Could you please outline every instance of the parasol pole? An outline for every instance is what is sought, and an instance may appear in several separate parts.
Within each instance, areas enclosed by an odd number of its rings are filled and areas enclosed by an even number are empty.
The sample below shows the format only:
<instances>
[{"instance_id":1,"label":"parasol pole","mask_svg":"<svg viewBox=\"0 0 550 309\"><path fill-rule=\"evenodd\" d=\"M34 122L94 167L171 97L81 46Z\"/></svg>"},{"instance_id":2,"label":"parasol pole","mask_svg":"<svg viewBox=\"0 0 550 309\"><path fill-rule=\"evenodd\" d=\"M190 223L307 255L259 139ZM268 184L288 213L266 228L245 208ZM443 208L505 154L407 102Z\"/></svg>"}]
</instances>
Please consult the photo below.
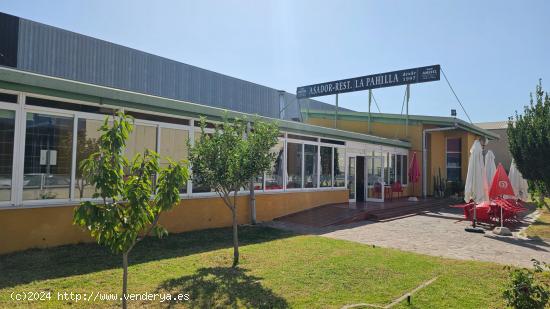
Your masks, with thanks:
<instances>
[{"instance_id":1,"label":"parasol pole","mask_svg":"<svg viewBox=\"0 0 550 309\"><path fill-rule=\"evenodd\" d=\"M502 205L498 205L500 206L500 215L501 215L500 220L501 226L500 226L502 229L503 225L503 207ZM503 199L503 196L502 197Z\"/></svg>"},{"instance_id":2,"label":"parasol pole","mask_svg":"<svg viewBox=\"0 0 550 309\"><path fill-rule=\"evenodd\" d=\"M500 206L501 218L501 229L503 226L503 209L502 205L500 205L501 207Z\"/></svg>"},{"instance_id":3,"label":"parasol pole","mask_svg":"<svg viewBox=\"0 0 550 309\"><path fill-rule=\"evenodd\" d=\"M477 205L474 200L474 209L473 224L473 228L476 228L476 224L477 218L476 213L477 215Z\"/></svg>"}]
</instances>

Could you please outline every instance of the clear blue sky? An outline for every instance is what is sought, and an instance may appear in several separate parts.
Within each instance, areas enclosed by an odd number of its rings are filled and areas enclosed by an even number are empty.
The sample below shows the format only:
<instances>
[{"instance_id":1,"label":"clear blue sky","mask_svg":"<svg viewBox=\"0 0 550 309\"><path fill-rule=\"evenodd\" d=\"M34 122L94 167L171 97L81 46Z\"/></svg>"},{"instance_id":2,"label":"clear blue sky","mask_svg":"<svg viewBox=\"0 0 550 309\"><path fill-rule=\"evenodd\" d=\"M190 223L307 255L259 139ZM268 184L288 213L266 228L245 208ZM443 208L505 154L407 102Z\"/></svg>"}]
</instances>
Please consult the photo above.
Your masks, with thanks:
<instances>
[{"instance_id":1,"label":"clear blue sky","mask_svg":"<svg viewBox=\"0 0 550 309\"><path fill-rule=\"evenodd\" d=\"M281 0L277 1L138 1L132 0L44 1L4 0L0 3L1 11L95 37L275 88L295 93L296 86L440 63L474 122L504 120L529 102L529 95L541 77L546 90L550 90L550 1L306 1ZM451 107L458 109L459 117L467 119L442 78L440 82L412 85L410 114L449 115ZM400 113L404 87L394 87L373 91L383 112ZM357 92L339 96L341 106L361 111L367 111L367 92ZM334 97L320 97L322 101L333 103Z\"/></svg>"}]
</instances>

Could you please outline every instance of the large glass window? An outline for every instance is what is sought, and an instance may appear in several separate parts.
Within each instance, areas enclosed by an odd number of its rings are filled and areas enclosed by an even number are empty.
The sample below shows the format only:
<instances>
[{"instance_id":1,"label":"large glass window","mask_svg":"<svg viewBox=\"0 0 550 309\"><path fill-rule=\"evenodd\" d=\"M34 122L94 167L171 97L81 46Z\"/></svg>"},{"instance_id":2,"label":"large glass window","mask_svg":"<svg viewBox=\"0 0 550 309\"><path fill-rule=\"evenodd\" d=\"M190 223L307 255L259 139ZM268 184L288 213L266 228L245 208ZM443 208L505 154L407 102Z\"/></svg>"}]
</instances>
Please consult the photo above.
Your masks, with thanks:
<instances>
[{"instance_id":1,"label":"large glass window","mask_svg":"<svg viewBox=\"0 0 550 309\"><path fill-rule=\"evenodd\" d=\"M14 142L15 112L7 110L0 110L0 201L8 201L11 199L12 179L12 174Z\"/></svg>"},{"instance_id":2,"label":"large glass window","mask_svg":"<svg viewBox=\"0 0 550 309\"><path fill-rule=\"evenodd\" d=\"M349 199L355 199L356 197L356 178L355 174L356 172L355 167L356 157L351 157L349 158L348 171L348 181L349 195Z\"/></svg>"},{"instance_id":3,"label":"large glass window","mask_svg":"<svg viewBox=\"0 0 550 309\"><path fill-rule=\"evenodd\" d=\"M403 173L402 166L402 155L396 155L396 180L402 183L402 177Z\"/></svg>"},{"instance_id":4,"label":"large glass window","mask_svg":"<svg viewBox=\"0 0 550 309\"><path fill-rule=\"evenodd\" d=\"M320 149L321 168L320 185L322 187L332 187L333 175L332 166L333 162L332 155L333 148L331 147L321 146Z\"/></svg>"},{"instance_id":5,"label":"large glass window","mask_svg":"<svg viewBox=\"0 0 550 309\"><path fill-rule=\"evenodd\" d=\"M84 178L80 166L82 161L88 158L92 154L98 151L98 140L102 134L99 130L104 121L88 119L78 119L77 138L76 161L75 194L75 198L91 198L95 191L95 187L88 183L88 181Z\"/></svg>"},{"instance_id":6,"label":"large glass window","mask_svg":"<svg viewBox=\"0 0 550 309\"><path fill-rule=\"evenodd\" d=\"M27 113L26 124L23 199L27 200L50 199L67 199L70 195L70 186L72 158L73 124L73 118L69 117L54 116L36 113Z\"/></svg>"},{"instance_id":7,"label":"large glass window","mask_svg":"<svg viewBox=\"0 0 550 309\"><path fill-rule=\"evenodd\" d=\"M380 153L373 152L372 157L368 158L367 156L367 158L369 165L373 167L368 169L368 186L372 186L376 183L383 181L384 173L383 175L384 167L384 157L380 156Z\"/></svg>"},{"instance_id":8,"label":"large glass window","mask_svg":"<svg viewBox=\"0 0 550 309\"><path fill-rule=\"evenodd\" d=\"M284 140L279 140L277 144L271 149L271 153L275 154L275 159L272 164L269 170L266 174L266 190L272 190L283 189L284 161L283 162L284 155L283 151L284 151Z\"/></svg>"},{"instance_id":9,"label":"large glass window","mask_svg":"<svg viewBox=\"0 0 550 309\"><path fill-rule=\"evenodd\" d=\"M4 93L0 92L0 102L14 103L18 103L18 96L14 94Z\"/></svg>"},{"instance_id":10,"label":"large glass window","mask_svg":"<svg viewBox=\"0 0 550 309\"><path fill-rule=\"evenodd\" d=\"M304 157L305 157L304 161L305 181L304 179L305 188L317 188L318 162L318 146L305 144L304 147L304 153L305 151Z\"/></svg>"},{"instance_id":11,"label":"large glass window","mask_svg":"<svg viewBox=\"0 0 550 309\"><path fill-rule=\"evenodd\" d=\"M287 173L288 175L287 188L302 188L302 159L303 155L302 150L302 144L292 143L288 142L287 145Z\"/></svg>"},{"instance_id":12,"label":"large glass window","mask_svg":"<svg viewBox=\"0 0 550 309\"><path fill-rule=\"evenodd\" d=\"M403 157L402 161L403 167L403 172L402 183L403 185L407 185L408 183L408 168L409 170L408 163L408 156L406 155L401 156Z\"/></svg>"},{"instance_id":13,"label":"large glass window","mask_svg":"<svg viewBox=\"0 0 550 309\"><path fill-rule=\"evenodd\" d=\"M334 187L345 187L346 184L345 179L345 149L343 148L339 148L335 147L334 150Z\"/></svg>"},{"instance_id":14,"label":"large glass window","mask_svg":"<svg viewBox=\"0 0 550 309\"><path fill-rule=\"evenodd\" d=\"M390 183L389 177L390 171L390 160L391 154L387 152L386 151L384 158L385 156L384 165L384 180L386 183Z\"/></svg>"},{"instance_id":15,"label":"large glass window","mask_svg":"<svg viewBox=\"0 0 550 309\"><path fill-rule=\"evenodd\" d=\"M161 128L160 149L159 148L160 160L160 167L163 168L168 166L168 162L167 157L176 162L188 159L188 149L189 131L181 129L169 128ZM187 192L187 185L186 184L179 190L182 194Z\"/></svg>"},{"instance_id":16,"label":"large glass window","mask_svg":"<svg viewBox=\"0 0 550 309\"><path fill-rule=\"evenodd\" d=\"M396 162L397 164L396 155L394 154L390 154L390 159L389 166L390 164L389 180L389 184L391 184L395 183L396 179Z\"/></svg>"},{"instance_id":17,"label":"large glass window","mask_svg":"<svg viewBox=\"0 0 550 309\"><path fill-rule=\"evenodd\" d=\"M373 167L374 161L372 156L366 156L365 159L365 163L367 167L367 182L368 186L373 186L376 179L374 171L374 165Z\"/></svg>"},{"instance_id":18,"label":"large glass window","mask_svg":"<svg viewBox=\"0 0 550 309\"><path fill-rule=\"evenodd\" d=\"M447 138L446 156L447 176L447 180L452 181L461 181L461 138Z\"/></svg>"},{"instance_id":19,"label":"large glass window","mask_svg":"<svg viewBox=\"0 0 550 309\"><path fill-rule=\"evenodd\" d=\"M130 161L134 158L136 154L140 153L142 154L147 149L151 150L156 151L157 145L157 129L155 126L143 125L139 124L135 124L132 132L129 136L126 143L125 155Z\"/></svg>"}]
</instances>

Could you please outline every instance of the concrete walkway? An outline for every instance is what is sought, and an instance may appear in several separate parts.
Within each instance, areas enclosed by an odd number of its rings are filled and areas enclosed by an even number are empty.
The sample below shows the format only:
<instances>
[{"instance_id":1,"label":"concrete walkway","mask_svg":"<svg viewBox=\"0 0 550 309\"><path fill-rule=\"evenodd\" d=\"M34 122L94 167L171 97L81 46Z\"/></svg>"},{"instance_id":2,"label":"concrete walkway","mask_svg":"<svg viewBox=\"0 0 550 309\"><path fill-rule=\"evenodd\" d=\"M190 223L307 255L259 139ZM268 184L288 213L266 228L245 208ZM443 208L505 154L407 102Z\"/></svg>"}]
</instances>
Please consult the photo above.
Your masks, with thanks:
<instances>
[{"instance_id":1,"label":"concrete walkway","mask_svg":"<svg viewBox=\"0 0 550 309\"><path fill-rule=\"evenodd\" d=\"M430 212L387 222L373 222L365 221L344 225L321 228L278 222L271 222L267 225L279 228L288 229L299 233L314 234L332 238L348 240L361 243L450 258L469 260L478 260L518 266L532 267L531 259L534 258L540 261L550 262L550 243L539 240L532 240L519 237L517 232L511 237L503 237L495 235L489 230L484 234L470 233L464 231L465 227L469 226L469 222L461 221L462 217L459 210L447 207L437 211Z\"/></svg>"}]
</instances>

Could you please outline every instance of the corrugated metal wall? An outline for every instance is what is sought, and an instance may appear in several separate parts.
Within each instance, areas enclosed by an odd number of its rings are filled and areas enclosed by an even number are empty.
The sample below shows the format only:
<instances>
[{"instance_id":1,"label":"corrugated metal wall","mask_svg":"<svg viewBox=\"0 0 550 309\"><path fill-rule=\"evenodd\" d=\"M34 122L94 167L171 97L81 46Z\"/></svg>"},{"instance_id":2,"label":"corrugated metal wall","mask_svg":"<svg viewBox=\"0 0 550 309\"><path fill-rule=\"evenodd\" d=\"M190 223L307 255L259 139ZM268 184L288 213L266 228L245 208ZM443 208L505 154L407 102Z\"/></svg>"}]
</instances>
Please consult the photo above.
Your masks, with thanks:
<instances>
[{"instance_id":1,"label":"corrugated metal wall","mask_svg":"<svg viewBox=\"0 0 550 309\"><path fill-rule=\"evenodd\" d=\"M140 51L61 29L20 18L17 68L37 73L121 89L192 102L276 118L279 118L279 94L277 90L150 54ZM299 111L295 95L286 93L284 97L289 104L284 114L286 119L299 119ZM311 108L324 109L334 109L332 105L309 99Z\"/></svg>"}]
</instances>

